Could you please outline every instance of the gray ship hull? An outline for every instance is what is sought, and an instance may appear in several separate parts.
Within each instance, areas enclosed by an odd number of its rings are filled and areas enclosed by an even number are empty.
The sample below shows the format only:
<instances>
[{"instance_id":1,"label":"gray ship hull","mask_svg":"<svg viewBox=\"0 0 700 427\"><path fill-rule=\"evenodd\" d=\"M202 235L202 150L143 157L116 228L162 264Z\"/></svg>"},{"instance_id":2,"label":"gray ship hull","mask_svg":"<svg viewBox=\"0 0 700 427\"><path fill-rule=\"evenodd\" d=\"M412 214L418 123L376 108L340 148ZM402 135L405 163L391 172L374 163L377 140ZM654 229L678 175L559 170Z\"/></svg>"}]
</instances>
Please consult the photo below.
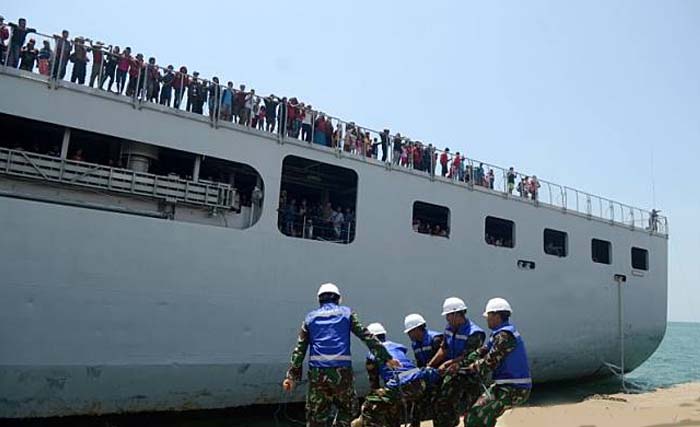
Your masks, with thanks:
<instances>
[{"instance_id":1,"label":"gray ship hull","mask_svg":"<svg viewBox=\"0 0 700 427\"><path fill-rule=\"evenodd\" d=\"M332 280L344 290L344 302L357 310L363 322L382 321L393 340L407 342L401 330L405 313L422 312L432 328L441 329L440 305L445 297L455 295L466 299L471 318L484 327L480 314L485 302L493 296L505 296L514 307L514 319L527 342L535 382L542 382L608 374L605 363L619 364L618 287L612 276L623 273L628 279L623 287L626 369L631 370L648 358L660 343L666 328L667 270L667 239L615 224L450 183L442 183L405 171L391 170L371 160L356 160L294 143L281 144L269 136L237 129L214 129L207 123L164 113L157 108L137 110L121 102L83 94L84 90L47 90L44 83L0 75L0 112L243 162L258 170L265 183L266 200L259 222L244 231L0 196L2 281L0 291L0 417L23 417L143 411L219 408L281 401L280 385L303 315L313 308L317 284ZM358 173L357 234L353 243L344 245L286 237L277 228L277 208L282 160L290 154L354 169ZM416 199L450 207L453 226L448 240L411 232L411 206ZM517 244L513 250L486 245L482 234L486 215L505 216L516 223ZM545 227L569 231L569 256L564 259L543 254L542 231ZM591 237L612 241L613 256L611 265L591 263ZM632 272L629 250L633 245L649 249L649 271ZM355 340L354 353L359 392L366 389L363 360L365 349ZM533 270L518 268L518 259L536 262ZM304 391L298 389L293 398L301 401Z\"/></svg>"}]
</instances>

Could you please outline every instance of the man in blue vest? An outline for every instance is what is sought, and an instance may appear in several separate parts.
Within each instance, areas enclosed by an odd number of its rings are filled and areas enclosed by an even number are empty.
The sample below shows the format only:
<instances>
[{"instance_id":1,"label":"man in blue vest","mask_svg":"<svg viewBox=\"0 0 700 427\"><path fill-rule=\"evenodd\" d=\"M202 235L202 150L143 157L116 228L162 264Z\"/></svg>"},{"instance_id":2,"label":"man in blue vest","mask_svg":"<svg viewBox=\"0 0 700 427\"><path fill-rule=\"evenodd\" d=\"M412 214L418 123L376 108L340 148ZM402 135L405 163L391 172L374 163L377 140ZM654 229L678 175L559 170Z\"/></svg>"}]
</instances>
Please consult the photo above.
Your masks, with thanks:
<instances>
[{"instance_id":1,"label":"man in blue vest","mask_svg":"<svg viewBox=\"0 0 700 427\"><path fill-rule=\"evenodd\" d=\"M425 318L419 314L410 314L405 317L404 325L405 327L404 331L408 336L411 341L411 345L413 350L417 367L426 367L441 347L443 340L443 333L427 329Z\"/></svg>"},{"instance_id":2,"label":"man in blue vest","mask_svg":"<svg viewBox=\"0 0 700 427\"><path fill-rule=\"evenodd\" d=\"M431 330L427 328L425 320L422 315L413 313L406 316L404 322L404 331L408 336L411 341L411 344L415 357L417 367L426 367L441 347L443 340L443 333ZM433 402L435 398L435 393L439 387L439 383L425 391L423 398L412 409L411 427L418 427L422 419L430 419L432 414Z\"/></svg>"},{"instance_id":3,"label":"man in blue vest","mask_svg":"<svg viewBox=\"0 0 700 427\"><path fill-rule=\"evenodd\" d=\"M391 427L400 425L409 415L409 408L415 403L422 399L429 385L440 380L439 372L433 368L417 368L407 356L408 349L403 345L387 340L385 327L378 323L368 324L368 330L378 338L394 360L400 361L401 367L393 369L377 362L376 356L371 353L367 355L366 365L372 390L366 398L362 406L361 416L352 422L352 427ZM384 382L384 387L380 387L380 381Z\"/></svg>"},{"instance_id":4,"label":"man in blue vest","mask_svg":"<svg viewBox=\"0 0 700 427\"><path fill-rule=\"evenodd\" d=\"M492 332L487 344L468 356L461 364L466 367L459 369L469 375L485 378L488 373L492 373L493 384L478 399L468 412L465 422L466 427L492 427L496 425L497 418L503 414L505 410L524 403L529 397L532 384L524 341L514 325L509 322L512 311L509 303L504 298L492 298L487 304L484 315Z\"/></svg>"},{"instance_id":5,"label":"man in blue vest","mask_svg":"<svg viewBox=\"0 0 700 427\"><path fill-rule=\"evenodd\" d=\"M485 332L466 317L467 307L462 298L450 297L443 302L443 313L448 323L444 333L444 339L441 347L429 363L429 367L437 367L444 377L435 399L433 427L456 427L459 423L459 414L470 407L479 395L479 382L471 376L463 374L458 371L459 366L465 357L482 346L485 338Z\"/></svg>"},{"instance_id":6,"label":"man in blue vest","mask_svg":"<svg viewBox=\"0 0 700 427\"><path fill-rule=\"evenodd\" d=\"M356 314L350 308L340 305L340 292L336 285L329 283L321 285L318 291L319 308L307 314L298 336L298 340L291 357L291 365L282 384L285 391L291 391L302 376L302 365L308 348L309 354L309 386L306 403L307 427L326 427L331 414L332 405L336 406L337 411L335 427L349 427L352 417L352 406L355 396L350 347L350 336L351 332L363 341L374 355L379 365L386 365L393 369L400 367L399 362L393 359L383 344L361 324Z\"/></svg>"}]
</instances>

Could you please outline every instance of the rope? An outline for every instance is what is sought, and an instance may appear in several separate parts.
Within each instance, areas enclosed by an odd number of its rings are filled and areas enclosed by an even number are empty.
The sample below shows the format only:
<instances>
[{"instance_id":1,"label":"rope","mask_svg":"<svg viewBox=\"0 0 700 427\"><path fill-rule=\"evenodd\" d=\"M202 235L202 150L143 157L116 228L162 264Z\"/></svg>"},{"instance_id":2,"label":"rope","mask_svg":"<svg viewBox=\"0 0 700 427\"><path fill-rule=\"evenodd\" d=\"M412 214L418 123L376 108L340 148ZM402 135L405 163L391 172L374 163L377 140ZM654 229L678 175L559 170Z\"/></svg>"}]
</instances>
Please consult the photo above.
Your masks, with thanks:
<instances>
[{"instance_id":1,"label":"rope","mask_svg":"<svg viewBox=\"0 0 700 427\"><path fill-rule=\"evenodd\" d=\"M289 394L282 390L277 407L273 414L273 418L275 422L275 426L282 427L288 425L289 423L304 426L307 424L303 421L298 420L292 417L288 414ZM286 422L283 425L282 422Z\"/></svg>"}]
</instances>

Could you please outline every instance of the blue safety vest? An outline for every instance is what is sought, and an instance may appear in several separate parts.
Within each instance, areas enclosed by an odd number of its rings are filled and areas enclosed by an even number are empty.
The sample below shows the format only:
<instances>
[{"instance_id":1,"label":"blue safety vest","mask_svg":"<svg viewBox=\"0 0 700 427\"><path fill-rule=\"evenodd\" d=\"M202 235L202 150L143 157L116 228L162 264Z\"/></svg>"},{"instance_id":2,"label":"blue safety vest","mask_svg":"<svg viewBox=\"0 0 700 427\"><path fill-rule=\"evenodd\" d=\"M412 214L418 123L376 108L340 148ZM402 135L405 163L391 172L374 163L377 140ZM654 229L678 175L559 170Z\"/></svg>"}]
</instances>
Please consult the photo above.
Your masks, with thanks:
<instances>
[{"instance_id":1,"label":"blue safety vest","mask_svg":"<svg viewBox=\"0 0 700 427\"><path fill-rule=\"evenodd\" d=\"M380 376L386 385L397 374L416 368L415 364L407 356L408 349L404 345L390 341L384 341L382 344L389 353L392 358L400 362L401 366L394 370L389 369L385 364L379 365L379 372ZM370 352L367 356L368 361L375 361L376 359L374 355Z\"/></svg>"},{"instance_id":2,"label":"blue safety vest","mask_svg":"<svg viewBox=\"0 0 700 427\"><path fill-rule=\"evenodd\" d=\"M442 336L443 334L436 331L430 330L426 330L423 337L423 341L412 341L412 347L416 359L417 365L426 366L431 359L434 355L433 346L434 339L439 336Z\"/></svg>"},{"instance_id":3,"label":"blue safety vest","mask_svg":"<svg viewBox=\"0 0 700 427\"><path fill-rule=\"evenodd\" d=\"M433 368L412 368L412 369L399 373L398 376L394 376L392 379L385 383L386 387L391 389L402 386L418 379L421 379L426 381L428 385L434 384L440 381L441 377L437 369Z\"/></svg>"},{"instance_id":4,"label":"blue safety vest","mask_svg":"<svg viewBox=\"0 0 700 427\"><path fill-rule=\"evenodd\" d=\"M479 333L485 337L485 332L477 325L473 323L467 318L466 321L456 332L453 332L448 324L444 332L447 349L447 360L453 359L461 355L465 351L468 338L473 335Z\"/></svg>"},{"instance_id":5,"label":"blue safety vest","mask_svg":"<svg viewBox=\"0 0 700 427\"><path fill-rule=\"evenodd\" d=\"M351 366L350 338L351 326L351 308L330 303L325 303L318 309L311 312L306 316L305 323L309 336L309 367L318 368L326 368L347 367Z\"/></svg>"},{"instance_id":6,"label":"blue safety vest","mask_svg":"<svg viewBox=\"0 0 700 427\"><path fill-rule=\"evenodd\" d=\"M507 321L493 331L486 347L491 350L493 343L493 337L498 333L504 331L510 332L515 338L517 342L515 349L508 354L497 368L493 372L492 377L495 384L508 385L513 387L530 389L532 386L532 382L529 369L527 355L524 342L521 336L514 326Z\"/></svg>"}]
</instances>

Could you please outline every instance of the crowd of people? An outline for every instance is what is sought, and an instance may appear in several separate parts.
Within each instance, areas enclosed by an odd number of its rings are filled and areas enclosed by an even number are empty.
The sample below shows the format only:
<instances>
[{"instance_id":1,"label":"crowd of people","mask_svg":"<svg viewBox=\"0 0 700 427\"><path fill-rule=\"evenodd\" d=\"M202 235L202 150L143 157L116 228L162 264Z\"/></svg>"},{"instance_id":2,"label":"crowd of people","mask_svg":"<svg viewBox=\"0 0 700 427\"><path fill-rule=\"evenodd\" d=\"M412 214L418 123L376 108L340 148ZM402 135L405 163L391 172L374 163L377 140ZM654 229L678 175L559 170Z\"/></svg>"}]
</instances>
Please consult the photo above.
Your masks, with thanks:
<instances>
[{"instance_id":1,"label":"crowd of people","mask_svg":"<svg viewBox=\"0 0 700 427\"><path fill-rule=\"evenodd\" d=\"M303 196L288 193L288 191L283 189L280 194L278 214L278 228L286 235L299 238L343 242L349 242L354 239L355 229L355 217L354 210L349 207L344 208L339 204L334 204L329 201L325 203L318 201L310 202Z\"/></svg>"},{"instance_id":2,"label":"crowd of people","mask_svg":"<svg viewBox=\"0 0 700 427\"><path fill-rule=\"evenodd\" d=\"M448 238L449 236L449 229L446 225L434 224L424 220L422 221L419 219L414 219L412 224L412 228L415 232L423 234Z\"/></svg>"},{"instance_id":3,"label":"crowd of people","mask_svg":"<svg viewBox=\"0 0 700 427\"><path fill-rule=\"evenodd\" d=\"M146 58L142 53L133 54L131 47L121 47L82 37L71 38L68 29L52 36L53 44L48 40L43 40L41 49L34 38L26 38L37 30L27 26L27 20L22 18L16 23L4 24L4 18L0 16L0 61L3 65L41 74L54 79L66 78L68 64L72 64L70 78L72 83L93 87L116 94L134 97L143 102L149 102L202 115L207 114L214 120L233 123L332 148L351 154L372 158L435 175L438 163L442 177L496 190L497 177L493 169L474 164L459 152L452 154L448 147L441 152L433 145L405 137L398 133L392 136L387 128L377 134L352 122L346 123L314 110L313 106L300 101L296 97L260 96L243 84L235 88L232 81L222 84L216 75L207 81L195 70L190 76L187 65L160 67L155 57ZM523 177L516 183L518 176L511 167L504 178L508 187L497 189L512 194L516 188L521 197L537 200L540 184L536 177Z\"/></svg>"}]
</instances>

